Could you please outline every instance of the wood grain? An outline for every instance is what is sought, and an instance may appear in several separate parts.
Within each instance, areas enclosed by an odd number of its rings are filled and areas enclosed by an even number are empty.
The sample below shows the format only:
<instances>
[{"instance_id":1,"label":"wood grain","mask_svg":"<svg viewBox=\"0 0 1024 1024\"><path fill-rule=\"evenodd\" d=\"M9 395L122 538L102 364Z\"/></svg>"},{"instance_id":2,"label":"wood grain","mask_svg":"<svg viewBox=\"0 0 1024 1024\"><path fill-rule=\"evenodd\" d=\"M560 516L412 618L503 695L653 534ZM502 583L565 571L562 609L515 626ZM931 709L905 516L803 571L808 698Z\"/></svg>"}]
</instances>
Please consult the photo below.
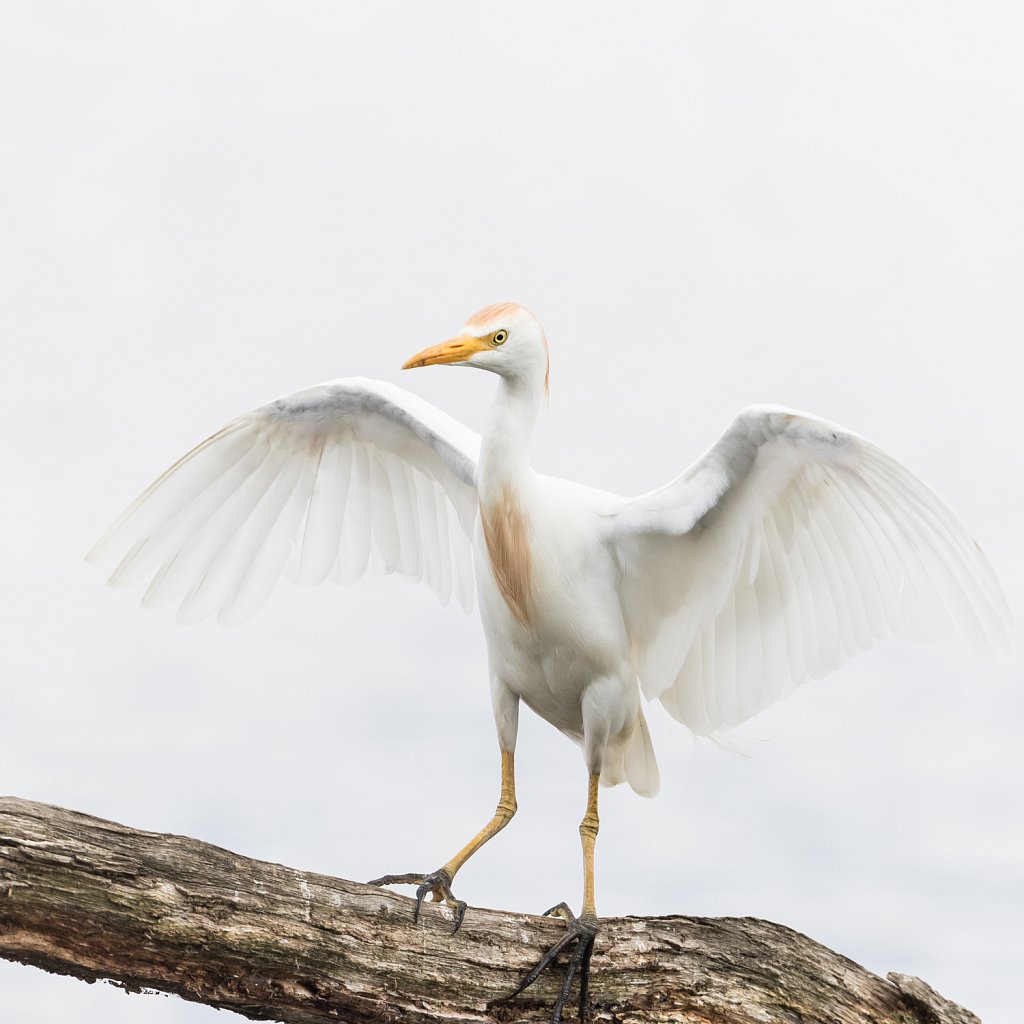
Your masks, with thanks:
<instances>
[{"instance_id":1,"label":"wood grain","mask_svg":"<svg viewBox=\"0 0 1024 1024\"><path fill-rule=\"evenodd\" d=\"M561 933L561 922L531 915L470 908L461 931L451 936L451 911L426 904L419 925L412 924L411 899L386 890L244 857L193 839L145 832L71 811L14 798L0 798L0 957L88 980L112 979L130 990L157 989L256 1019L312 1024L385 1021L436 1024L488 1021L546 1021L559 979L547 977L514 1002L494 1004ZM753 919L666 917L603 919L593 963L591 1018L604 1021L712 1024L977 1024L976 1016L944 1000L917 978L881 978L787 927Z\"/></svg>"}]
</instances>

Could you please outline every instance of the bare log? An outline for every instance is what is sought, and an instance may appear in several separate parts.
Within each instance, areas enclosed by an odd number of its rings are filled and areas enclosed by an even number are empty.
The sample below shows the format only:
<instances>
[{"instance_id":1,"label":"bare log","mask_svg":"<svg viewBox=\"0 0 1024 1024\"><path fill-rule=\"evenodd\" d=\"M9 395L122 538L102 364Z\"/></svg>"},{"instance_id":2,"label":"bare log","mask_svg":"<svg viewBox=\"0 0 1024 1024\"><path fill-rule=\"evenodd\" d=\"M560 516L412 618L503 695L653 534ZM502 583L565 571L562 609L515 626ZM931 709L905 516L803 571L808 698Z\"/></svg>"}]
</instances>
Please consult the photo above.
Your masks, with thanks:
<instances>
[{"instance_id":1,"label":"bare log","mask_svg":"<svg viewBox=\"0 0 1024 1024\"><path fill-rule=\"evenodd\" d=\"M0 957L88 980L109 979L131 990L156 989L257 1019L309 1024L405 1021L417 1024L493 1021L547 1021L559 979L545 978L513 1002L497 1002L560 934L562 923L533 915L471 909L456 936L447 907L426 905L419 924L412 924L411 899L386 890L250 859L190 838L144 832L61 808L12 798L0 798ZM786 927L753 919L665 917L603 919L593 963L591 1018L649 1024L754 1024L812 1022L838 1024L977 1024L977 1017L943 999L918 979L892 974L887 981Z\"/></svg>"}]
</instances>

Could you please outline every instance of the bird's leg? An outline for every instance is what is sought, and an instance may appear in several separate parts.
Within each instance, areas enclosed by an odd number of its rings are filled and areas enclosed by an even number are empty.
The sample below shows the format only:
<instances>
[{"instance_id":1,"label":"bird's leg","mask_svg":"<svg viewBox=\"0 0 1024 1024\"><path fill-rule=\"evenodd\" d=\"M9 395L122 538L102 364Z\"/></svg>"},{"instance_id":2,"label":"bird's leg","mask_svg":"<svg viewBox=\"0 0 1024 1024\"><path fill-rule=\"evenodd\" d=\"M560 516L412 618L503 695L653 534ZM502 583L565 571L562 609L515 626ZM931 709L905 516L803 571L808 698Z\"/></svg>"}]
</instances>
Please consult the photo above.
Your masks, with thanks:
<instances>
[{"instance_id":1,"label":"bird's leg","mask_svg":"<svg viewBox=\"0 0 1024 1024\"><path fill-rule=\"evenodd\" d=\"M599 774L594 773L589 778L587 810L579 828L583 850L584 866L584 895L581 916L596 919L595 888L595 875L594 864L596 840L599 829L598 800Z\"/></svg>"},{"instance_id":2,"label":"bird's leg","mask_svg":"<svg viewBox=\"0 0 1024 1024\"><path fill-rule=\"evenodd\" d=\"M425 875L417 874L386 875L371 881L372 885L409 884L417 885L415 906L413 920L417 922L423 901L428 893L432 893L432 901L437 902L443 901L454 910L455 922L452 934L459 930L466 911L466 902L455 899L451 889L451 884L457 872L470 857L506 826L517 811L514 774L514 754L510 751L502 751L502 773L500 797L494 814L489 822L457 853L441 869Z\"/></svg>"},{"instance_id":3,"label":"bird's leg","mask_svg":"<svg viewBox=\"0 0 1024 1024\"><path fill-rule=\"evenodd\" d=\"M563 950L575 944L566 967L563 983L556 1001L551 1024L559 1024L564 1006L568 999L574 978L579 974L579 1020L585 1019L588 1004L590 963L598 927L595 899L594 866L594 853L599 826L598 807L599 773L592 773L589 779L587 810L579 828L583 850L584 872L584 897L580 915L576 917L563 901L544 914L562 917L567 923L567 933L549 948L512 993L501 1000L511 999L529 987Z\"/></svg>"}]
</instances>

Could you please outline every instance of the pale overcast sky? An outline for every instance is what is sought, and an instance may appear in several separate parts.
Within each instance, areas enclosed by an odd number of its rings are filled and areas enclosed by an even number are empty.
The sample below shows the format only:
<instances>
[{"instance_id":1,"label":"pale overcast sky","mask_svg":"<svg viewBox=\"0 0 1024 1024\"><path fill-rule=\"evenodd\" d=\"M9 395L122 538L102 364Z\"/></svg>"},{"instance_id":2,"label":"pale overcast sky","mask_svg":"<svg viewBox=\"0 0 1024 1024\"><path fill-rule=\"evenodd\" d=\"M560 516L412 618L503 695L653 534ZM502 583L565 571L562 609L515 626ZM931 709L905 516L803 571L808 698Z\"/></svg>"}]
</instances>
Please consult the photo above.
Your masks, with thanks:
<instances>
[{"instance_id":1,"label":"pale overcast sky","mask_svg":"<svg viewBox=\"0 0 1024 1024\"><path fill-rule=\"evenodd\" d=\"M490 301L515 299L539 314L552 345L551 399L533 446L536 467L629 495L665 482L705 448L745 403L769 401L811 410L867 435L904 461L950 501L990 556L1019 621L1024 591L1021 519L1024 115L1019 4L919 2L455 3L12 2L0 13L0 326L7 390L0 411L4 463L0 791L210 841L244 854L355 879L440 865L492 812L499 775L479 623L396 578L302 592L286 586L241 629L178 628L170 611L142 611L138 591L111 592L82 556L112 517L170 462L231 417L284 391L353 373L400 381L479 429L494 385L482 375L436 369L401 375L400 363ZM597 902L603 914L759 915L795 927L878 972L913 972L994 1024L1018 1021L1024 908L1024 662L979 666L958 649L892 643L804 690L742 729L746 760L694 742L657 707L649 709L664 785L653 802L620 788L603 795ZM460 874L458 893L472 904L539 911L562 899L578 904L585 773L578 750L527 712L518 752L520 816ZM132 996L0 962L0 1019L13 1024L207 1024L215 1012L170 998Z\"/></svg>"}]
</instances>

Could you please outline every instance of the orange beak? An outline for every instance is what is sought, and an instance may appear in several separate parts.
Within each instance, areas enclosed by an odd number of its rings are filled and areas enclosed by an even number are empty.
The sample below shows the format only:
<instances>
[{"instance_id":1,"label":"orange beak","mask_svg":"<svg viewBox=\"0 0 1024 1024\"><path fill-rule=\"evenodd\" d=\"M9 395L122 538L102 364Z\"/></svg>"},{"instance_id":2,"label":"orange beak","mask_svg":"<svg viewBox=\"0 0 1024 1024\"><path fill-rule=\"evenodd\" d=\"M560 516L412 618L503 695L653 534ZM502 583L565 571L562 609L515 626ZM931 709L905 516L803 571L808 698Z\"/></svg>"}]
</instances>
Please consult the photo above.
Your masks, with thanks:
<instances>
[{"instance_id":1,"label":"orange beak","mask_svg":"<svg viewBox=\"0 0 1024 1024\"><path fill-rule=\"evenodd\" d=\"M465 334L463 334L442 343L423 350L411 358L403 365L403 369L415 368L429 365L462 362L468 360L474 353L490 349L491 347L486 340Z\"/></svg>"}]
</instances>

